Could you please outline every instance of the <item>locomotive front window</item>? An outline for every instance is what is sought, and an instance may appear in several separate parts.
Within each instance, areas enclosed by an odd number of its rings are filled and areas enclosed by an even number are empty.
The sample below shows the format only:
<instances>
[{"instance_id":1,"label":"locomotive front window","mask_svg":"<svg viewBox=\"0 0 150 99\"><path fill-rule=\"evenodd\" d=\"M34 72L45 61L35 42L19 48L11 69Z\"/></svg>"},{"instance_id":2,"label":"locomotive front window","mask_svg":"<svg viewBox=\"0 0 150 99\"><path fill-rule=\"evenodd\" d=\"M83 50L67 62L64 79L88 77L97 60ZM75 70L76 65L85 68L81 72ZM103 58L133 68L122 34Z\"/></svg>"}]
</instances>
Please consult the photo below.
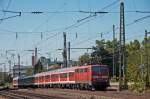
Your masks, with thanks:
<instances>
[{"instance_id":1,"label":"locomotive front window","mask_svg":"<svg viewBox=\"0 0 150 99\"><path fill-rule=\"evenodd\" d=\"M100 72L100 68L98 66L94 66L93 68L92 66L92 71L98 73Z\"/></svg>"},{"instance_id":2,"label":"locomotive front window","mask_svg":"<svg viewBox=\"0 0 150 99\"><path fill-rule=\"evenodd\" d=\"M94 66L93 68L92 66L92 71L96 73L108 72L107 71L107 67L101 66Z\"/></svg>"},{"instance_id":3,"label":"locomotive front window","mask_svg":"<svg viewBox=\"0 0 150 99\"><path fill-rule=\"evenodd\" d=\"M108 70L108 68L107 67L103 67L103 65L100 69L100 72L107 72Z\"/></svg>"}]
</instances>

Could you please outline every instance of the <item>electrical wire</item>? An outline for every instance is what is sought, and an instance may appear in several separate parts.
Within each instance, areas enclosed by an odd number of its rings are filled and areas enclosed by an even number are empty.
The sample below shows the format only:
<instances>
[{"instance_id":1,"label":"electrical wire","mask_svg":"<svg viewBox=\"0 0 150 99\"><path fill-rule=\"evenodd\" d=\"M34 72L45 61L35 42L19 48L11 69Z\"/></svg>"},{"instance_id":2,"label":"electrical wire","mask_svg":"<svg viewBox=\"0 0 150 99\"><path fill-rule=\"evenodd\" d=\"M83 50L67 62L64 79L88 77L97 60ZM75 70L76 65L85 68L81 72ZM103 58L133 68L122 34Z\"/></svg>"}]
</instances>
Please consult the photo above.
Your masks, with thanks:
<instances>
[{"instance_id":1,"label":"electrical wire","mask_svg":"<svg viewBox=\"0 0 150 99\"><path fill-rule=\"evenodd\" d=\"M5 13L19 13L24 14L22 13L35 14L42 14L47 13L54 14L58 14L71 13L81 13L86 14L84 13L91 14L96 14L109 13L121 13L118 11L102 11L104 10L98 11L82 11L84 10L76 11L32 11L28 12L24 11L12 11L8 10L10 11L6 10L0 10L1 11ZM131 10L127 11L123 11L126 13L150 13L150 11L135 10L133 10L129 11ZM86 17L90 17L91 16L92 18L92 15L90 15Z\"/></svg>"},{"instance_id":2,"label":"electrical wire","mask_svg":"<svg viewBox=\"0 0 150 99\"><path fill-rule=\"evenodd\" d=\"M91 38L90 36L88 39L86 39L81 41L75 44L78 45L85 42L89 41L95 38L95 36ZM102 10L106 9L112 6L113 5L114 5L119 1L117 0L112 3L102 8ZM101 35L107 33L107 34L111 32L110 30L109 32L105 32L101 33ZM81 19L82 20L78 22L82 22L84 19L85 18ZM99 16L102 17L106 14ZM89 21L85 21L85 23L90 21L88 20ZM90 16L89 18L91 18ZM95 15L95 14L94 13L94 15ZM86 19L87 19L87 18L86 17ZM79 24L79 26L80 26L80 25ZM77 26L76 25L76 27L77 27ZM96 35L96 37L97 37L97 36Z\"/></svg>"},{"instance_id":3,"label":"electrical wire","mask_svg":"<svg viewBox=\"0 0 150 99\"><path fill-rule=\"evenodd\" d=\"M92 14L94 15L90 15L86 17L79 20L77 21L79 22L83 21L89 18L94 17L98 14L96 13ZM112 6L113 5L114 5L119 1L117 0L108 5L102 8L101 11L106 9ZM99 10L98 12L100 12Z\"/></svg>"},{"instance_id":4,"label":"electrical wire","mask_svg":"<svg viewBox=\"0 0 150 99\"><path fill-rule=\"evenodd\" d=\"M48 18L41 24L34 29L35 30L39 29L42 25L46 25L44 24L49 21L49 19L55 16L57 13L52 13L51 17L50 15L49 17L49 18ZM55 12L59 12L58 11L63 9L61 8L65 8L63 7L67 4L66 3L62 3L64 4L60 6ZM53 10L53 12L54 12L54 11Z\"/></svg>"},{"instance_id":5,"label":"electrical wire","mask_svg":"<svg viewBox=\"0 0 150 99\"><path fill-rule=\"evenodd\" d=\"M148 18L150 18L150 15L146 15L148 16L145 16L141 18L139 18L130 23L129 23L124 26L129 26L144 20ZM95 37L90 37L75 44L76 45L78 45L84 43L93 39L98 36L93 36ZM112 32L112 30L111 30L107 32L103 32L100 34L104 34L102 35L107 34L108 34ZM116 27L115 30L119 29L119 27Z\"/></svg>"},{"instance_id":6,"label":"electrical wire","mask_svg":"<svg viewBox=\"0 0 150 99\"><path fill-rule=\"evenodd\" d=\"M8 3L7 7L5 7L7 8L2 10L8 10L8 9L11 4L11 0L9 0ZM0 19L3 19L6 15L5 11L4 14L2 18ZM0 24L1 24L3 20L0 20Z\"/></svg>"},{"instance_id":7,"label":"electrical wire","mask_svg":"<svg viewBox=\"0 0 150 99\"><path fill-rule=\"evenodd\" d=\"M77 26L77 25L79 22L79 20L77 20L77 23L75 23L66 27L62 27L50 30L46 31L35 31L31 32L23 31L13 31L4 29L0 29L0 31L3 31L13 33L26 33L24 34L29 33L38 33L42 34L40 33L51 32L61 30L65 28L65 30L67 30L73 27L77 27L83 24L82 22L81 24ZM145 16L136 20L133 20L135 21L126 25L128 25L133 24L137 22L145 19L150 17L150 15L146 15L148 16ZM133 12L146 13L150 13L149 11L126 11L129 12ZM114 13L120 13L118 12L111 12ZM89 21L90 20L86 21L89 22ZM94 14L93 16L95 16ZM87 17L86 19L88 19ZM84 23L86 23L85 21ZM18 16L18 15L17 14L17 16Z\"/></svg>"},{"instance_id":8,"label":"electrical wire","mask_svg":"<svg viewBox=\"0 0 150 99\"><path fill-rule=\"evenodd\" d=\"M68 27L65 27L65 29L64 30L68 30L74 28L74 27L79 27L80 25L84 24L84 22L78 25L78 23L76 23L69 26ZM45 39L46 40L50 39L51 38L55 37L57 35L61 33L56 33L53 35ZM147 16L135 21L136 24L137 22L141 21L149 17L149 16ZM41 32L17 32L17 33L41 33ZM34 11L34 12L22 12L22 13L33 13L34 14L38 13L38 12L36 12ZM149 13L149 12L133 11L138 13ZM48 13L57 13L57 12L48 12ZM112 12L112 13L119 13L119 12ZM69 12L69 11L64 11L64 12ZM89 22L89 20L88 21L85 21L85 22ZM72 11L72 12L76 12L76 11ZM42 13L42 12L39 12L39 13ZM44 12L44 13L47 13L47 12ZM16 33L16 32L13 32L13 33ZM58 12L59 14L60 12ZM106 8L107 8L107 5ZM37 44L38 45L39 43ZM118 0L117 0L118 1ZM71 11L70 11L71 12ZM79 11L78 11L79 12ZM81 11L80 11L81 12ZM131 11L130 11L131 12ZM111 13L111 12L110 12ZM48 31L47 31L48 32Z\"/></svg>"}]
</instances>

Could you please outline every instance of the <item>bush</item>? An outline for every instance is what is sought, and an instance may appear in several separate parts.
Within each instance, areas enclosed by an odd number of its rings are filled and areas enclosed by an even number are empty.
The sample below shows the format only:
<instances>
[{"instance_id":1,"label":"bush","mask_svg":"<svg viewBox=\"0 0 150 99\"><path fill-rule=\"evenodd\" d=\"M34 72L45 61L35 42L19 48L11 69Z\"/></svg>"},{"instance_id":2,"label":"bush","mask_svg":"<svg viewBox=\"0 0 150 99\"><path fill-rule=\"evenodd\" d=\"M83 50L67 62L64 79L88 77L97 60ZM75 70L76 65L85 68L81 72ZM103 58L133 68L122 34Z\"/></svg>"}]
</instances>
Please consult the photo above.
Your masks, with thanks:
<instances>
[{"instance_id":1,"label":"bush","mask_svg":"<svg viewBox=\"0 0 150 99\"><path fill-rule=\"evenodd\" d=\"M0 86L4 86L4 82L0 82Z\"/></svg>"},{"instance_id":2,"label":"bush","mask_svg":"<svg viewBox=\"0 0 150 99\"><path fill-rule=\"evenodd\" d=\"M135 82L135 83L131 85L129 89L134 92L137 93L144 93L145 89L145 85L144 82Z\"/></svg>"}]
</instances>

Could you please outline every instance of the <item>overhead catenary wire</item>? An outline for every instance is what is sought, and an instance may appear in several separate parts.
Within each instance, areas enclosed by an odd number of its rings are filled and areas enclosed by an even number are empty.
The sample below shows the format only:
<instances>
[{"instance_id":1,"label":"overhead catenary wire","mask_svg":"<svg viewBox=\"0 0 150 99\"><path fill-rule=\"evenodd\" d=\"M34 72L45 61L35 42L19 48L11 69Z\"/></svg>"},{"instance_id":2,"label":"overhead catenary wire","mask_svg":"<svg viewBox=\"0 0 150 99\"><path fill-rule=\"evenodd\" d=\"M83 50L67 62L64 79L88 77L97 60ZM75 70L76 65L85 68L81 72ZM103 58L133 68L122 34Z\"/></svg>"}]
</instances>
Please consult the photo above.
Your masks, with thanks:
<instances>
[{"instance_id":1,"label":"overhead catenary wire","mask_svg":"<svg viewBox=\"0 0 150 99\"><path fill-rule=\"evenodd\" d=\"M64 29L66 30L72 28L73 27L77 27L81 25L75 26L79 23L79 20L77 20L78 23L75 23L66 27L62 27L50 30L46 31L31 31L33 32L23 31L15 31L3 29L0 29L0 31L3 31L11 33L17 33L15 32L19 33L23 33L21 34L26 33L24 34L29 33L40 33L41 35L41 32L43 33L48 32L58 31ZM145 19L150 17L150 15L146 15L148 16L145 16L141 18L134 20L134 22L128 24L128 25L133 24L137 22ZM150 13L150 11L143 11L145 12L141 11L128 11L131 12L135 12L146 13ZM19 16L21 15L17 15L15 16L10 16L13 17ZM91 17L86 17L86 19L90 18ZM2 19L0 19L0 20L4 20ZM92 15L95 16L97 15ZM95 13L94 11L93 13ZM119 13L118 11L117 13ZM115 12L114 11L114 13L115 13ZM88 22L88 21L87 20L87 22ZM83 24L83 23L82 22L82 24Z\"/></svg>"},{"instance_id":2,"label":"overhead catenary wire","mask_svg":"<svg viewBox=\"0 0 150 99\"><path fill-rule=\"evenodd\" d=\"M118 0L115 0L115 1L108 5L102 8L101 10L104 10L110 7L118 2ZM86 17L79 20L78 21L78 22L83 21L89 18L94 17L98 14L96 13L92 14L94 15L90 15ZM104 13L106 13L105 11Z\"/></svg>"},{"instance_id":3,"label":"overhead catenary wire","mask_svg":"<svg viewBox=\"0 0 150 99\"><path fill-rule=\"evenodd\" d=\"M92 14L96 14L107 13L121 13L118 11L102 11L104 10L98 11L86 11L82 10L76 11L28 11L30 12L22 11L18 11L4 10L0 10L1 11L5 13L19 13L24 14L22 13L35 14L47 14L45 13L49 14L47 13L54 14L60 14L64 13L62 14L67 13L81 13L86 14L84 13L88 14L91 13ZM150 11L146 11L142 10L144 11L140 10L128 10L130 11L125 11L125 13L150 13ZM89 16L93 17L91 15Z\"/></svg>"},{"instance_id":4,"label":"overhead catenary wire","mask_svg":"<svg viewBox=\"0 0 150 99\"><path fill-rule=\"evenodd\" d=\"M126 26L128 26L143 20L149 17L149 14L148 16L137 19L132 22L133 23L126 24ZM18 32L14 31L4 30L5 31L15 33L42 33L40 32ZM77 27L85 23L82 23L77 26L75 25L78 23L71 25L65 28L66 30L72 28L73 27ZM56 36L57 35L62 33L57 33L49 37L44 40L45 41ZM86 40L80 41L80 44L83 43L88 40L88 41L94 38L95 36L93 38L89 38ZM108 34L112 32L110 31L108 32L101 33L103 34L106 33L104 34ZM37 45L41 43L39 42L38 42ZM87 23L89 21L88 19ZM118 29L118 27L115 28ZM79 44L78 42L77 44ZM85 22L86 22L86 21L85 20ZM56 28L56 30L57 30L57 29Z\"/></svg>"},{"instance_id":5,"label":"overhead catenary wire","mask_svg":"<svg viewBox=\"0 0 150 99\"><path fill-rule=\"evenodd\" d=\"M150 18L150 15L148 15L137 19L130 23L126 24L126 26L129 26L139 22L144 20L148 18Z\"/></svg>"},{"instance_id":6,"label":"overhead catenary wire","mask_svg":"<svg viewBox=\"0 0 150 99\"><path fill-rule=\"evenodd\" d=\"M148 15L137 19L130 23L128 23L124 26L129 26L144 20L148 18L150 18L150 15ZM77 43L75 43L75 45L79 45L80 44L91 40L95 38L96 37L98 36L92 36L94 37L90 37L81 41ZM103 34L101 35L108 34L112 33L112 30L109 31L100 33ZM119 29L119 27L116 27L115 30Z\"/></svg>"},{"instance_id":7,"label":"overhead catenary wire","mask_svg":"<svg viewBox=\"0 0 150 99\"><path fill-rule=\"evenodd\" d=\"M44 26L46 22L48 25L48 20L49 22L50 18L54 17L57 13L50 13L53 15L51 15L42 23L32 30L36 30L39 29L43 24ZM67 5L66 3L62 3L64 4L60 6L55 12L56 12L63 9L61 8L65 8L63 7ZM54 11L53 10L53 12L54 12ZM47 27L48 29L48 26Z\"/></svg>"},{"instance_id":8,"label":"overhead catenary wire","mask_svg":"<svg viewBox=\"0 0 150 99\"><path fill-rule=\"evenodd\" d=\"M3 18L0 19L2 21L7 19L14 18L20 16L21 16L21 12L19 15L16 15Z\"/></svg>"},{"instance_id":9,"label":"overhead catenary wire","mask_svg":"<svg viewBox=\"0 0 150 99\"><path fill-rule=\"evenodd\" d=\"M78 23L77 24L66 27L64 27L60 29L56 29L56 31L63 30L61 29L67 30L74 28L76 28L83 24L86 24L84 23L89 22L89 20L87 20L83 22L80 23L82 24ZM35 33L39 34L37 33L41 34L41 31L38 32L34 31L36 32L32 31L34 32L29 32L23 31L25 32L21 31L23 32L17 32L19 33L23 33L21 34L26 33ZM143 12L129 11L128 12L126 10L126 13L130 12L128 13L132 12L131 13L133 12L138 13L150 13L148 11L146 12L147 11ZM83 13L85 12L81 12L80 10L80 12L78 11L79 12L61 12L64 13ZM59 33L57 31L56 35L52 36L51 34L49 38L50 39L54 37ZM120 13L116 11L114 11L110 12L112 11L107 12L110 13ZM43 14L48 12L43 12L45 13L40 13L38 14ZM44 40L48 40L48 36L47 38ZM91 13L96 13L94 12L88 12ZM30 14L34 14L36 13L32 13ZM43 33L45 32L43 31L42 31ZM44 42L45 41L41 42L44 43ZM15 30L14 33L16 32ZM47 32L48 34L48 31L46 31ZM107 34L106 31L105 33ZM58 13L60 13L59 11ZM33 10L33 12L34 12L34 11ZM57 13L57 12L56 11L56 13ZM64 28L65 28L66 29L64 29ZM51 31L51 30L50 29L50 31ZM60 33L61 35L61 32ZM110 33L111 33L111 32L110 31ZM50 34L51 33L49 33L49 34ZM102 34L102 33L101 32L101 34Z\"/></svg>"},{"instance_id":10,"label":"overhead catenary wire","mask_svg":"<svg viewBox=\"0 0 150 99\"><path fill-rule=\"evenodd\" d=\"M117 0L112 3L102 8L101 10L104 10L112 6L113 5L114 5L119 1ZM85 42L91 40L95 38L95 36L91 38L90 36L88 39L86 39L81 41L77 43L74 43L77 45ZM89 15L89 17L82 18L83 19L78 20L78 22L81 22L89 18L91 18L94 16L98 16L97 15L95 12L92 17L90 17L92 15ZM106 14L104 14L99 17L102 17ZM85 22L85 23L90 21L88 20L86 21ZM101 37L102 35L104 33L101 33ZM108 12L103 12L106 13ZM106 33L108 33L107 31ZM80 26L80 25L79 24L79 26Z\"/></svg>"},{"instance_id":11,"label":"overhead catenary wire","mask_svg":"<svg viewBox=\"0 0 150 99\"><path fill-rule=\"evenodd\" d=\"M65 28L64 30L67 31L65 30L71 29L79 26L76 26L78 24L82 22L82 21L77 20L77 22L66 27ZM104 7L103 10L117 3L118 1L119 0L116 1L112 3L107 6ZM53 37L54 37L59 34L62 34L60 33L56 33L52 36L51 36L45 40L43 41L46 41ZM39 44L43 44L40 42L39 42L35 45L38 46ZM89 21L90 20L83 22L85 23ZM83 24L78 25L80 26L81 25ZM89 16L89 18L90 18L90 17ZM88 18L87 17L87 19L88 19Z\"/></svg>"},{"instance_id":12,"label":"overhead catenary wire","mask_svg":"<svg viewBox=\"0 0 150 99\"><path fill-rule=\"evenodd\" d=\"M73 24L72 26L66 29L69 29L69 28L75 28L78 27L90 21L94 20L94 19L89 19L93 17L96 17L97 15L96 13L102 13L103 15L100 16L100 17L103 17L104 15L107 14L108 12L105 12L105 11L98 11L98 12L93 12L94 14L93 15L90 15L84 18L77 20L77 23ZM112 5L116 4L119 1L117 0L114 2L104 7L104 8L102 8L102 10L106 9L107 8L111 7ZM79 12L83 12L84 13L84 11L79 11ZM76 25L76 24L79 24L79 25ZM81 22L84 21L84 22ZM89 11L88 11L89 12ZM80 24L79 23L80 23Z\"/></svg>"},{"instance_id":13,"label":"overhead catenary wire","mask_svg":"<svg viewBox=\"0 0 150 99\"><path fill-rule=\"evenodd\" d=\"M78 27L76 25L72 25L72 26L68 28L64 28L67 30L71 28L72 27ZM33 32L16 32L19 33L35 33ZM36 33L40 33L42 32L38 32ZM67 11L66 10L66 12L67 12ZM69 11L68 10L68 12L69 12ZM80 12L81 12L81 11L80 10ZM59 12L58 11L58 13L59 13ZM34 13L33 12L33 14L34 14ZM42 14L42 13L41 12L41 14Z\"/></svg>"},{"instance_id":14,"label":"overhead catenary wire","mask_svg":"<svg viewBox=\"0 0 150 99\"><path fill-rule=\"evenodd\" d=\"M7 7L5 8L2 9L4 10L8 10L8 9L11 4L12 0L9 0L8 3ZM1 19L3 19L6 15L5 11L4 14ZM1 24L3 20L0 20L0 24Z\"/></svg>"}]
</instances>

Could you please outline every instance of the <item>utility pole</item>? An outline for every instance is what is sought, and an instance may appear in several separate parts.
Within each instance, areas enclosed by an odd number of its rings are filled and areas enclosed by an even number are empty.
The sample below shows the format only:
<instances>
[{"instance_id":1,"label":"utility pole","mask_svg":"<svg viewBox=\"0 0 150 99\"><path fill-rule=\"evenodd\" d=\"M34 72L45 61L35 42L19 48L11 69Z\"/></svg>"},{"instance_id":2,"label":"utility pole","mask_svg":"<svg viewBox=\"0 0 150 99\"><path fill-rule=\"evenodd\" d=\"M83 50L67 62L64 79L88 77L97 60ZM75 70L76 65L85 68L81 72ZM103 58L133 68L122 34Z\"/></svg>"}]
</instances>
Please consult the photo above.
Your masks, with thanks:
<instances>
[{"instance_id":1,"label":"utility pole","mask_svg":"<svg viewBox=\"0 0 150 99\"><path fill-rule=\"evenodd\" d=\"M19 72L18 75L20 78L20 55L18 53L18 68Z\"/></svg>"},{"instance_id":2,"label":"utility pole","mask_svg":"<svg viewBox=\"0 0 150 99\"><path fill-rule=\"evenodd\" d=\"M115 64L116 66L115 61L115 25L113 25L113 78L115 75L115 71L116 73L115 67L116 69Z\"/></svg>"},{"instance_id":3,"label":"utility pole","mask_svg":"<svg viewBox=\"0 0 150 99\"><path fill-rule=\"evenodd\" d=\"M35 65L37 62L38 57L37 52L37 46L35 49Z\"/></svg>"},{"instance_id":4,"label":"utility pole","mask_svg":"<svg viewBox=\"0 0 150 99\"><path fill-rule=\"evenodd\" d=\"M70 42L68 42L68 64L70 67Z\"/></svg>"},{"instance_id":5,"label":"utility pole","mask_svg":"<svg viewBox=\"0 0 150 99\"><path fill-rule=\"evenodd\" d=\"M63 31L64 43L63 55L63 59L64 65L63 67L67 67L67 53L66 40L66 33L64 32Z\"/></svg>"},{"instance_id":6,"label":"utility pole","mask_svg":"<svg viewBox=\"0 0 150 99\"><path fill-rule=\"evenodd\" d=\"M8 61L9 65L9 72L11 75L11 60Z\"/></svg>"},{"instance_id":7,"label":"utility pole","mask_svg":"<svg viewBox=\"0 0 150 99\"><path fill-rule=\"evenodd\" d=\"M35 57L33 52L32 54L32 58L31 56L32 60L32 65L34 69L35 63Z\"/></svg>"},{"instance_id":8,"label":"utility pole","mask_svg":"<svg viewBox=\"0 0 150 99\"><path fill-rule=\"evenodd\" d=\"M125 75L126 71L126 55L125 40L125 24L124 9L124 3L125 2L121 1L120 6L120 31L119 46L119 90L120 92L123 86L125 88L127 86L126 77L126 73Z\"/></svg>"},{"instance_id":9,"label":"utility pole","mask_svg":"<svg viewBox=\"0 0 150 99\"><path fill-rule=\"evenodd\" d=\"M34 51L35 51L34 54L35 52L34 61L34 65L33 70L33 74L35 74L36 70L35 71L36 67L35 66L37 62L37 56L38 58L37 53L37 46Z\"/></svg>"},{"instance_id":10,"label":"utility pole","mask_svg":"<svg viewBox=\"0 0 150 99\"><path fill-rule=\"evenodd\" d=\"M4 82L5 84L6 74L6 64L4 64L4 80L3 78Z\"/></svg>"},{"instance_id":11,"label":"utility pole","mask_svg":"<svg viewBox=\"0 0 150 99\"><path fill-rule=\"evenodd\" d=\"M149 87L150 86L150 82L149 78L150 74L148 73L150 72L149 67L149 63L148 59L149 61L148 52L148 40L147 35L150 34L150 32L147 32L147 30L145 30L145 60L146 74L146 87Z\"/></svg>"}]
</instances>

